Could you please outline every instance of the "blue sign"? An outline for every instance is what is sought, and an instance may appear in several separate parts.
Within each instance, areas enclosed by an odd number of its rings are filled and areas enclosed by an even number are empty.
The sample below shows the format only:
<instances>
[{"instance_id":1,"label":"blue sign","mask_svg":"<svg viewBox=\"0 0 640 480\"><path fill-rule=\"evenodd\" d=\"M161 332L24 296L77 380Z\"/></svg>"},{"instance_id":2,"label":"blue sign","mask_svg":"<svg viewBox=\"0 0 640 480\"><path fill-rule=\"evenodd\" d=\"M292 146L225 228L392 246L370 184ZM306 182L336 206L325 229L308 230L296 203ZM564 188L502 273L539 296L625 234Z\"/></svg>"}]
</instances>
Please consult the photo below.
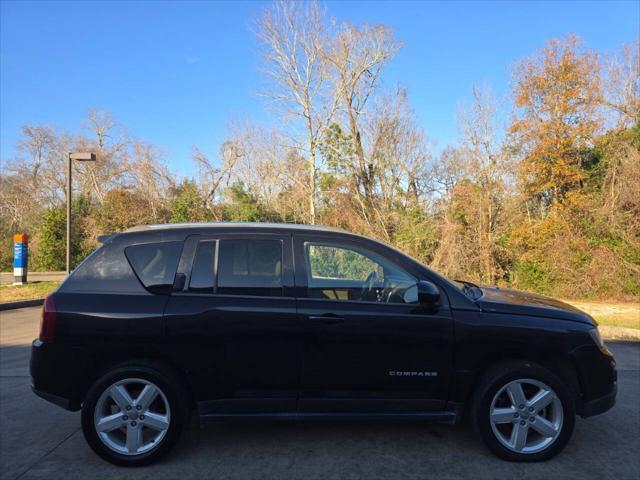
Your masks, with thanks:
<instances>
[{"instance_id":1,"label":"blue sign","mask_svg":"<svg viewBox=\"0 0 640 480\"><path fill-rule=\"evenodd\" d=\"M27 282L28 262L28 236L25 234L14 234L14 275L15 283L20 284Z\"/></svg>"},{"instance_id":2,"label":"blue sign","mask_svg":"<svg viewBox=\"0 0 640 480\"><path fill-rule=\"evenodd\" d=\"M15 243L14 246L14 265L13 263L14 268L27 268L28 262L28 243Z\"/></svg>"}]
</instances>

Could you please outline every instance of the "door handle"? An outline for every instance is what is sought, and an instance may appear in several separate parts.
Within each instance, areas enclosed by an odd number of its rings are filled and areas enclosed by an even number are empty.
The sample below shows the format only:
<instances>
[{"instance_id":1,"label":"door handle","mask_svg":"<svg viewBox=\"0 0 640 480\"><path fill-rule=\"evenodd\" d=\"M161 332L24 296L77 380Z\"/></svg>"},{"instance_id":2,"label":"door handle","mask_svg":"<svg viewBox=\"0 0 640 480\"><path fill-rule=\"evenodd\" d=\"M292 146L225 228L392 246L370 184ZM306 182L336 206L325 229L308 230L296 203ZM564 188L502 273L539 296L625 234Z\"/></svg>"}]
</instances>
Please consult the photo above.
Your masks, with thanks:
<instances>
[{"instance_id":1,"label":"door handle","mask_svg":"<svg viewBox=\"0 0 640 480\"><path fill-rule=\"evenodd\" d=\"M323 315L319 316L310 316L308 317L310 321L322 322L326 324L333 324L342 323L346 320L342 317L341 317L333 315Z\"/></svg>"}]
</instances>

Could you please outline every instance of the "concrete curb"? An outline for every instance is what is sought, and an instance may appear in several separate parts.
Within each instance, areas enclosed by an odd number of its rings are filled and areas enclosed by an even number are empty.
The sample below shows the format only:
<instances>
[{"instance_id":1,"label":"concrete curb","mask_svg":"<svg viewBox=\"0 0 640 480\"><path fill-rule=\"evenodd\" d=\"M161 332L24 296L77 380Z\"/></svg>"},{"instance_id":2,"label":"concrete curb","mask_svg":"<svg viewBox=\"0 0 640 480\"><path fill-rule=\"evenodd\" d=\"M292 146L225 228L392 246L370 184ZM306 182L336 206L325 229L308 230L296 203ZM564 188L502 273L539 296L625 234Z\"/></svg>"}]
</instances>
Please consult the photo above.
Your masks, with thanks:
<instances>
[{"instance_id":1,"label":"concrete curb","mask_svg":"<svg viewBox=\"0 0 640 480\"><path fill-rule=\"evenodd\" d=\"M604 325L599 325L599 328L601 335L605 341L621 341L640 342L640 330L632 328L610 326Z\"/></svg>"},{"instance_id":2,"label":"concrete curb","mask_svg":"<svg viewBox=\"0 0 640 480\"><path fill-rule=\"evenodd\" d=\"M39 299L28 300L18 301L12 302L0 303L0 311L16 309L22 308L42 305L44 301L44 297Z\"/></svg>"}]
</instances>

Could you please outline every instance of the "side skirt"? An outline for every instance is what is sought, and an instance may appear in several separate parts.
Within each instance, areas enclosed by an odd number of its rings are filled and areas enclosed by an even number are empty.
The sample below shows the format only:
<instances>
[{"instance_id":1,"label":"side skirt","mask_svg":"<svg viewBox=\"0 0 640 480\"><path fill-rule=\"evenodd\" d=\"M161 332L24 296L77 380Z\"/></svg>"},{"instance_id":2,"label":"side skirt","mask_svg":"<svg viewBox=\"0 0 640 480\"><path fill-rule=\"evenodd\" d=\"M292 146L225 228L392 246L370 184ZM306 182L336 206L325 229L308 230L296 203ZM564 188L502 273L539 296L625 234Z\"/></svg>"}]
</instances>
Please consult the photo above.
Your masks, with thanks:
<instances>
[{"instance_id":1,"label":"side skirt","mask_svg":"<svg viewBox=\"0 0 640 480\"><path fill-rule=\"evenodd\" d=\"M458 424L458 416L455 412L443 411L441 412L398 412L388 413L384 412L378 413L337 413L333 412L327 413L299 412L259 413L214 413L200 414L200 420L203 422L212 422L222 420L265 420L288 421L324 420L367 421L376 421L385 420L396 421L400 420L419 421L430 421L448 424Z\"/></svg>"}]
</instances>

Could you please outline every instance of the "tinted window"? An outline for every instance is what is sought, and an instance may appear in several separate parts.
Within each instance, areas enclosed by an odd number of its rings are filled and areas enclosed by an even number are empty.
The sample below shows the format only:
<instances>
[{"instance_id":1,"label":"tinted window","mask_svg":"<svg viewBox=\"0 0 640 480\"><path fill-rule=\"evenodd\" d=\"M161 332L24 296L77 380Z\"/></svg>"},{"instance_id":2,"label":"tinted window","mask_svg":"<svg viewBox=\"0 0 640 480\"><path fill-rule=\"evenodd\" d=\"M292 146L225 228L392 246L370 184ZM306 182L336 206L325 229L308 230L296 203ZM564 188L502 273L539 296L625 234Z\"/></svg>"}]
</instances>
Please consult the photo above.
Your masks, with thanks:
<instances>
[{"instance_id":1,"label":"tinted window","mask_svg":"<svg viewBox=\"0 0 640 480\"><path fill-rule=\"evenodd\" d=\"M308 278L308 293L310 297L346 301L371 301L385 303L417 303L417 294L416 279L392 262L372 252L362 249L336 245L317 244L310 242L305 242L305 249Z\"/></svg>"},{"instance_id":2,"label":"tinted window","mask_svg":"<svg viewBox=\"0 0 640 480\"><path fill-rule=\"evenodd\" d=\"M125 249L125 253L133 269L145 287L172 286L182 248L182 242L168 242L164 243L144 244L130 246Z\"/></svg>"},{"instance_id":3,"label":"tinted window","mask_svg":"<svg viewBox=\"0 0 640 480\"><path fill-rule=\"evenodd\" d=\"M350 249L331 246L308 244L307 248L311 275L311 279L334 279L357 280L366 280L371 273L374 272L379 276L383 275L380 266L367 257L355 251Z\"/></svg>"},{"instance_id":4,"label":"tinted window","mask_svg":"<svg viewBox=\"0 0 640 480\"><path fill-rule=\"evenodd\" d=\"M282 242L278 240L225 239L220 241L218 264L218 278L217 293L225 294L282 296Z\"/></svg>"},{"instance_id":5,"label":"tinted window","mask_svg":"<svg viewBox=\"0 0 640 480\"><path fill-rule=\"evenodd\" d=\"M118 243L110 243L101 247L82 262L61 285L59 292L135 293L146 293L143 287L138 280L125 256L123 247Z\"/></svg>"},{"instance_id":6,"label":"tinted window","mask_svg":"<svg viewBox=\"0 0 640 480\"><path fill-rule=\"evenodd\" d=\"M201 242L198 247L194 260L191 275L189 286L189 290L193 292L209 293L213 293L214 277L215 241Z\"/></svg>"}]
</instances>

